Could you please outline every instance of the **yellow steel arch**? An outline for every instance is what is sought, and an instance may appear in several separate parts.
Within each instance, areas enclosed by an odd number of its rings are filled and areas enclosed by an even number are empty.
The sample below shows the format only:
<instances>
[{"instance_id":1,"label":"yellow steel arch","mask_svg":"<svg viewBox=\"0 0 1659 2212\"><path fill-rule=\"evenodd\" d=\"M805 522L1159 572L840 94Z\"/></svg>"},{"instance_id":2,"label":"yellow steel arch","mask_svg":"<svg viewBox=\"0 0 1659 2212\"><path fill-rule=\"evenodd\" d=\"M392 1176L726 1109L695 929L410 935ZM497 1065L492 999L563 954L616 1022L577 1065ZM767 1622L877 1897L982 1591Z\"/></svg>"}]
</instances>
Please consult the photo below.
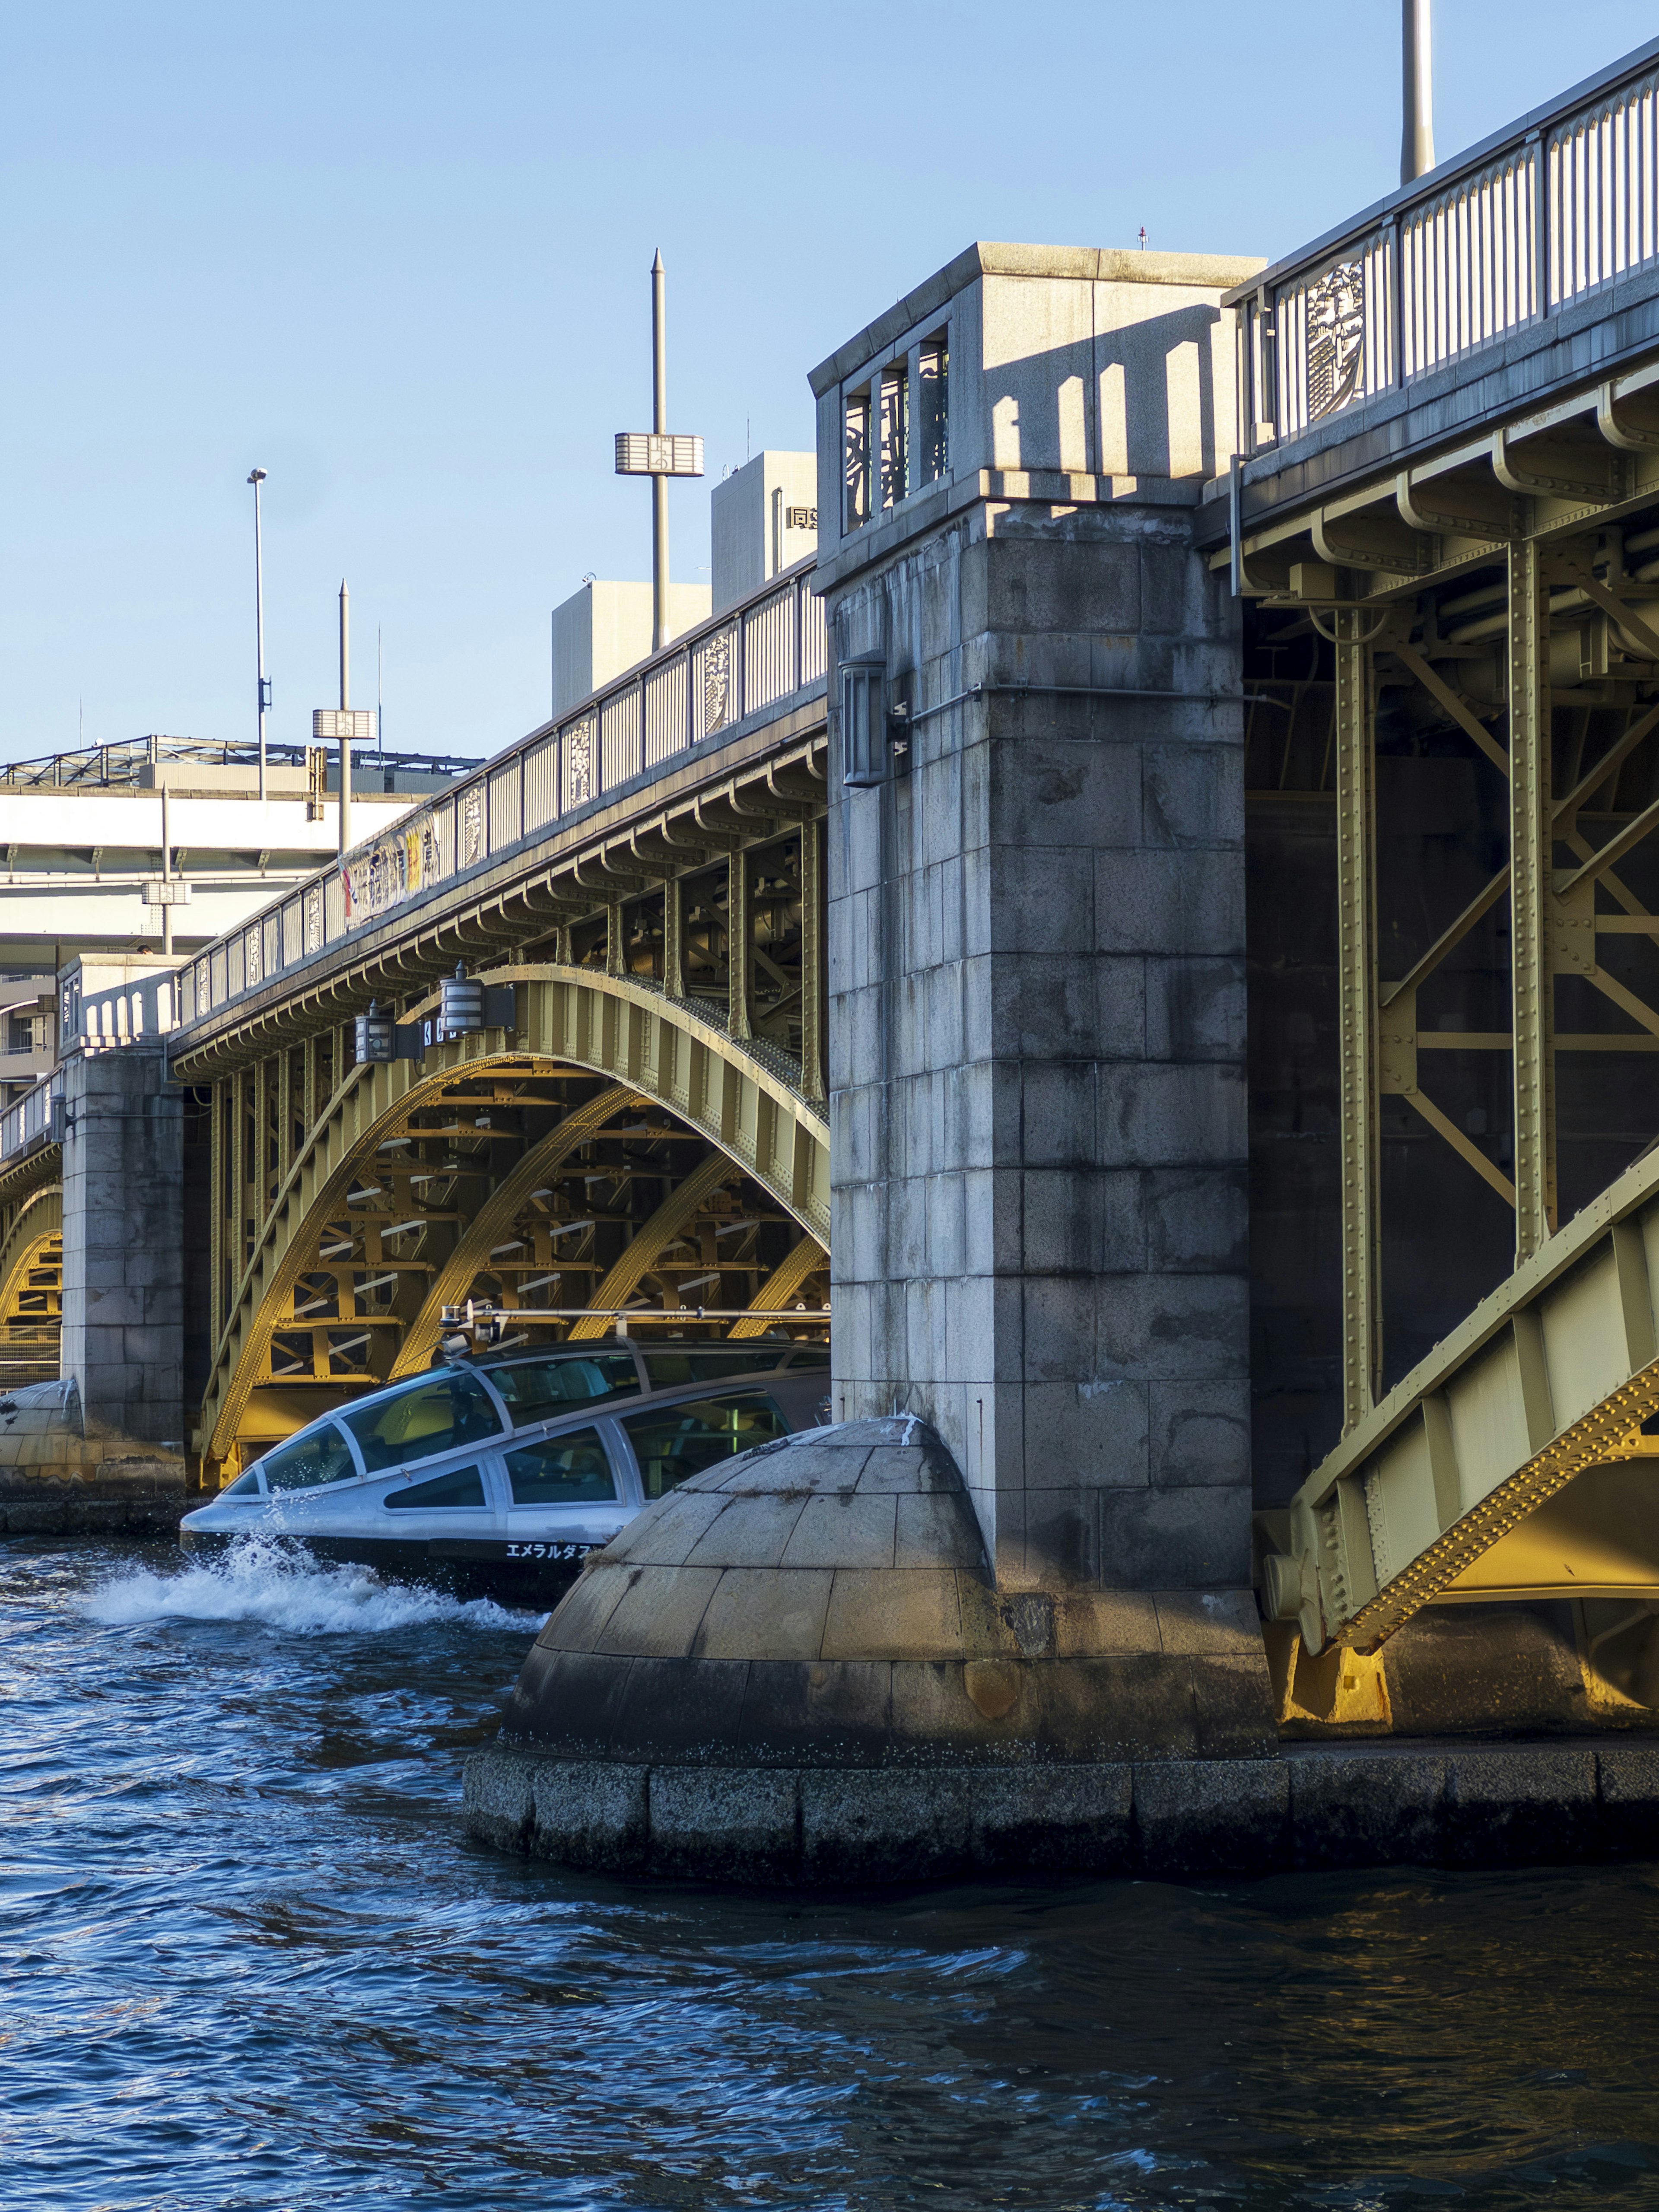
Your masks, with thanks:
<instances>
[{"instance_id":1,"label":"yellow steel arch","mask_svg":"<svg viewBox=\"0 0 1659 2212\"><path fill-rule=\"evenodd\" d=\"M653 1268L664 1252L723 1181L732 1177L732 1163L719 1152L711 1155L687 1176L641 1225L599 1286L592 1303L599 1309L618 1306L632 1295L644 1275ZM612 1324L598 1314L576 1322L570 1332L572 1340L587 1340L605 1335Z\"/></svg>"},{"instance_id":2,"label":"yellow steel arch","mask_svg":"<svg viewBox=\"0 0 1659 2212\"><path fill-rule=\"evenodd\" d=\"M1539 1249L1357 1425L1301 1487L1289 1513L1288 1547L1266 1559L1261 1590L1268 1618L1297 1621L1305 1650L1336 1644L1373 1651L1424 1605L1439 1599L1659 1596L1659 1437L1643 1434L1659 1409L1659 1149L1637 1163ZM1653 1462L1651 1484L1598 1474L1640 1460Z\"/></svg>"},{"instance_id":3,"label":"yellow steel arch","mask_svg":"<svg viewBox=\"0 0 1659 2212\"><path fill-rule=\"evenodd\" d=\"M442 1307L459 1301L489 1256L496 1237L509 1225L536 1186L636 1094L631 1085L611 1085L593 1098L570 1110L547 1138L532 1146L469 1222L453 1252L437 1272L417 1317L406 1332L391 1372L394 1379L426 1367L442 1325Z\"/></svg>"},{"instance_id":4,"label":"yellow steel arch","mask_svg":"<svg viewBox=\"0 0 1659 2212\"><path fill-rule=\"evenodd\" d=\"M254 1237L253 1249L230 1300L203 1406L196 1446L210 1466L226 1461L269 1357L272 1336L289 1318L298 1278L314 1263L320 1227L346 1198L359 1171L458 1075L577 1069L613 1079L618 1092L656 1102L762 1185L819 1245L828 1247L830 1133L820 1114L746 1043L733 1039L694 1006L628 979L542 963L485 971L483 981L515 986L515 1030L493 1030L428 1048L422 1060L368 1064L349 1070L310 1131ZM436 1005L436 994L413 1013Z\"/></svg>"},{"instance_id":5,"label":"yellow steel arch","mask_svg":"<svg viewBox=\"0 0 1659 2212\"><path fill-rule=\"evenodd\" d=\"M21 1204L0 1246L0 1345L10 1344L13 1327L20 1325L33 1329L56 1328L60 1321L63 1208L62 1188L60 1183L40 1189ZM58 1279L47 1288L46 1310L33 1311L40 1287L32 1281L49 1266Z\"/></svg>"}]
</instances>

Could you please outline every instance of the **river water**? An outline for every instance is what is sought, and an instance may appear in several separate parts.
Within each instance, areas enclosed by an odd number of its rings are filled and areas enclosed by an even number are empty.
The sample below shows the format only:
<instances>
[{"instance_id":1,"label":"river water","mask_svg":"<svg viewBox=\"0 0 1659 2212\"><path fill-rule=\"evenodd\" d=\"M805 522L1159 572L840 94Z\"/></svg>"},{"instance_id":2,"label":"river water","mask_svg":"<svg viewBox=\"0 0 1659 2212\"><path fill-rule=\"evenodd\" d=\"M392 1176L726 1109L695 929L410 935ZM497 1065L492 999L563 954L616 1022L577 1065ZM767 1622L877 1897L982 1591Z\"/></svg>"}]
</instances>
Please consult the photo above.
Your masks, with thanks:
<instances>
[{"instance_id":1,"label":"river water","mask_svg":"<svg viewBox=\"0 0 1659 2212\"><path fill-rule=\"evenodd\" d=\"M1131 1882L959 1887L860 1899L615 1886L498 1856L465 1838L459 1813L461 1759L489 1734L537 1622L258 1555L210 1571L157 1549L0 1541L0 2207L13 2208L588 2208L644 2212L1130 2208L1659 2207L1658 1868L1454 1875L1408 1871L1192 1887Z\"/></svg>"}]
</instances>

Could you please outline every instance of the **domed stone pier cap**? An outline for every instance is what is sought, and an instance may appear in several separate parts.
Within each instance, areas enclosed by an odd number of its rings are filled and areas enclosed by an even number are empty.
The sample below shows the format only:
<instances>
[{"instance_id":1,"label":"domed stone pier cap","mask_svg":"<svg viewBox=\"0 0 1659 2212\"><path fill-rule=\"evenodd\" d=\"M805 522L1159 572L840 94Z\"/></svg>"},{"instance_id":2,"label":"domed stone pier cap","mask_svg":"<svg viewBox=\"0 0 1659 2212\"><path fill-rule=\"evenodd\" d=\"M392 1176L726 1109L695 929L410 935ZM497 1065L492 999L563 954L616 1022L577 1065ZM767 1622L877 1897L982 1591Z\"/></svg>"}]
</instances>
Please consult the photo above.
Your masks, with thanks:
<instances>
[{"instance_id":1,"label":"domed stone pier cap","mask_svg":"<svg viewBox=\"0 0 1659 2212\"><path fill-rule=\"evenodd\" d=\"M1249 1593L998 1592L962 1475L938 1437L918 1418L896 1416L805 1431L705 1471L647 1509L590 1562L538 1636L505 1714L501 1743L543 1759L721 1768L884 1767L1263 1756L1274 1741L1259 1632Z\"/></svg>"}]
</instances>

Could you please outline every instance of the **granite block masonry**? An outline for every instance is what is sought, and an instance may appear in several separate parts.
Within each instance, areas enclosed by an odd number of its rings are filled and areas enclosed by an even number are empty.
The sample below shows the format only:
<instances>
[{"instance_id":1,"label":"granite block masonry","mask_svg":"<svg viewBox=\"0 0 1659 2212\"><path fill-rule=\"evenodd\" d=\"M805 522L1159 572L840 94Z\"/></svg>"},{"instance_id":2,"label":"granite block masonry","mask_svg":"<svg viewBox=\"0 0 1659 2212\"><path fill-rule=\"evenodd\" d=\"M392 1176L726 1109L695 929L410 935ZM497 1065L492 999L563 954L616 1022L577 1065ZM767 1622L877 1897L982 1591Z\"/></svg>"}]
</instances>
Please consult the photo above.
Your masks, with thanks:
<instances>
[{"instance_id":1,"label":"granite block masonry","mask_svg":"<svg viewBox=\"0 0 1659 2212\"><path fill-rule=\"evenodd\" d=\"M998 1590L967 1491L939 1440L911 1416L812 1431L714 1467L649 1507L592 1560L542 1630L509 1703L500 1739L466 1763L467 1826L486 1842L605 1874L781 1886L890 1883L989 1874L1079 1873L1197 1877L1407 1863L1500 1864L1651 1854L1659 1838L1659 1746L1559 1735L1491 1744L1444 1738L1281 1744L1261 1715L1261 1628L1248 1593Z\"/></svg>"},{"instance_id":2,"label":"granite block masonry","mask_svg":"<svg viewBox=\"0 0 1659 2212\"><path fill-rule=\"evenodd\" d=\"M962 1469L1000 1590L1242 1590L1250 1583L1242 710L1237 608L1190 540L1200 488L1226 465L1235 356L1221 294L1258 264L1233 259L981 245L970 249L818 368L819 573L831 643L831 709L849 671L878 686L874 759L850 759L847 709L833 714L829 894L836 1411L848 1419L908 1408L933 1426Z\"/></svg>"},{"instance_id":3,"label":"granite block masonry","mask_svg":"<svg viewBox=\"0 0 1659 2212\"><path fill-rule=\"evenodd\" d=\"M163 1042L130 1043L115 1051L73 1053L64 1063L64 1130L63 1150L63 1373L75 1385L86 1437L182 1449L185 1299L183 1100L168 1081Z\"/></svg>"},{"instance_id":4,"label":"granite block masonry","mask_svg":"<svg viewBox=\"0 0 1659 2212\"><path fill-rule=\"evenodd\" d=\"M593 1831L593 1776L687 1768L799 1774L793 1794L641 1784L617 1832L638 1839L655 1788L665 1837L646 1856L684 1871L740 1856L752 1867L887 1874L966 1866L988 1850L1057 1864L1126 1832L1119 1768L1144 1762L1212 1762L1231 1772L1275 1755L1275 1703L1250 1582L1241 649L1235 604L1192 542L1197 501L1230 454L1235 334L1221 295L1261 265L1238 259L975 245L813 372L818 412L818 574L830 642L829 998L835 1428L700 1478L608 1547L555 1614L515 1692L499 1751L475 1766L475 1819L529 1757L573 1854ZM1232 1796L1254 1805L1266 1784L1243 1776ZM988 1790L967 1769L1019 1774Z\"/></svg>"}]
</instances>

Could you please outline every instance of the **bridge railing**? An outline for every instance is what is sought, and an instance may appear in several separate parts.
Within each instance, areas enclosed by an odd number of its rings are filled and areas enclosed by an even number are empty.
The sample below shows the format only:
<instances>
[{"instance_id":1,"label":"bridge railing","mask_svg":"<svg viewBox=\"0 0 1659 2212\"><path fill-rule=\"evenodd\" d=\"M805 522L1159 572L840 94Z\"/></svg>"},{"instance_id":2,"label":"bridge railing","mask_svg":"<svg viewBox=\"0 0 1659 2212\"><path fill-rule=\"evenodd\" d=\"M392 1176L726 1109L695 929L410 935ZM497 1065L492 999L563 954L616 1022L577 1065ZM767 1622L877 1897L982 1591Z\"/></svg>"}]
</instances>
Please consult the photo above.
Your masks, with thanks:
<instances>
[{"instance_id":1,"label":"bridge railing","mask_svg":"<svg viewBox=\"0 0 1659 2212\"><path fill-rule=\"evenodd\" d=\"M63 1072L59 1068L40 1080L0 1113L0 1163L20 1156L39 1141L58 1141L61 1133L63 1088Z\"/></svg>"},{"instance_id":2,"label":"bridge railing","mask_svg":"<svg viewBox=\"0 0 1659 2212\"><path fill-rule=\"evenodd\" d=\"M483 764L477 773L422 805L210 945L179 972L179 1024L185 1026L419 897L586 809L641 773L678 766L689 750L734 732L744 721L824 682L827 659L823 603L811 593L811 556L752 596L678 639L672 645Z\"/></svg>"},{"instance_id":3,"label":"bridge railing","mask_svg":"<svg viewBox=\"0 0 1659 2212\"><path fill-rule=\"evenodd\" d=\"M1228 295L1240 313L1239 450L1246 455L1284 441L1364 398L1401 386L1571 305L1587 293L1659 258L1659 39L1383 201Z\"/></svg>"}]
</instances>

